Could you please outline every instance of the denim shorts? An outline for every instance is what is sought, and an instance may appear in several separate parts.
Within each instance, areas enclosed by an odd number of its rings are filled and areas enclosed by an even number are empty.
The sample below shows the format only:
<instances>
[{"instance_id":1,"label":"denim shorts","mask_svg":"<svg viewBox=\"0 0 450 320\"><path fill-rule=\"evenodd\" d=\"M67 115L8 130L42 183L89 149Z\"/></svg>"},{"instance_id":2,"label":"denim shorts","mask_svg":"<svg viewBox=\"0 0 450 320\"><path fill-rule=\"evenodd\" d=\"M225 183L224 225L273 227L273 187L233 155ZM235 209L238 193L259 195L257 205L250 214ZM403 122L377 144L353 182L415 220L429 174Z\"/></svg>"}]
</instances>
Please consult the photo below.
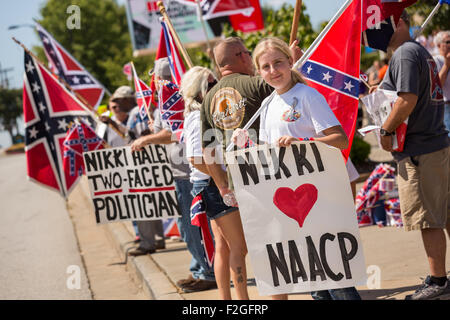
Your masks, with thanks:
<instances>
[{"instance_id":1,"label":"denim shorts","mask_svg":"<svg viewBox=\"0 0 450 320\"><path fill-rule=\"evenodd\" d=\"M206 213L209 219L212 220L216 219L239 209L236 207L232 207L225 205L218 189L214 183L212 179L193 181L193 186L192 193L193 197L197 196L198 194L202 193L203 198L206 208Z\"/></svg>"}]
</instances>

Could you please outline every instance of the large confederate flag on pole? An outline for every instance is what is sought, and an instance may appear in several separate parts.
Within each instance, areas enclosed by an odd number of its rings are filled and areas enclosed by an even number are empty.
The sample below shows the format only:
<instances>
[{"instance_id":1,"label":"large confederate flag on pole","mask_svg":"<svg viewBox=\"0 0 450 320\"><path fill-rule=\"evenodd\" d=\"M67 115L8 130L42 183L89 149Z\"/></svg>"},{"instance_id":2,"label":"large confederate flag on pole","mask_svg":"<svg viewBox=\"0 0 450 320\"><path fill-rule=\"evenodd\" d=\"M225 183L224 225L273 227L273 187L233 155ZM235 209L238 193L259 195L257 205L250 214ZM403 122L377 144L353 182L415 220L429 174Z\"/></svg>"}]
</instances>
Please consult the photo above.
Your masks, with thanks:
<instances>
[{"instance_id":1,"label":"large confederate flag on pole","mask_svg":"<svg viewBox=\"0 0 450 320\"><path fill-rule=\"evenodd\" d=\"M25 51L25 71L23 91L23 106L25 125L25 147L27 166L27 175L29 179L60 193L66 199L77 180L67 179L67 173L63 168L63 143L70 124L78 117L87 120L90 113L67 89L60 84L56 78Z\"/></svg>"},{"instance_id":2,"label":"large confederate flag on pole","mask_svg":"<svg viewBox=\"0 0 450 320\"><path fill-rule=\"evenodd\" d=\"M358 106L359 93L360 59L361 19L361 0L354 0L346 9L331 27L315 50L299 70L307 80L309 85L317 90L324 96L335 115L341 124L349 139L350 143L349 147L342 152L347 160L349 155L356 125Z\"/></svg>"},{"instance_id":3,"label":"large confederate flag on pole","mask_svg":"<svg viewBox=\"0 0 450 320\"><path fill-rule=\"evenodd\" d=\"M39 35L43 43L44 50L48 60L50 63L50 69L70 85L71 89L76 92L87 101L90 106L97 107L101 101L106 89L74 58L53 38L51 34L46 31L43 27L36 23L36 27Z\"/></svg>"}]
</instances>

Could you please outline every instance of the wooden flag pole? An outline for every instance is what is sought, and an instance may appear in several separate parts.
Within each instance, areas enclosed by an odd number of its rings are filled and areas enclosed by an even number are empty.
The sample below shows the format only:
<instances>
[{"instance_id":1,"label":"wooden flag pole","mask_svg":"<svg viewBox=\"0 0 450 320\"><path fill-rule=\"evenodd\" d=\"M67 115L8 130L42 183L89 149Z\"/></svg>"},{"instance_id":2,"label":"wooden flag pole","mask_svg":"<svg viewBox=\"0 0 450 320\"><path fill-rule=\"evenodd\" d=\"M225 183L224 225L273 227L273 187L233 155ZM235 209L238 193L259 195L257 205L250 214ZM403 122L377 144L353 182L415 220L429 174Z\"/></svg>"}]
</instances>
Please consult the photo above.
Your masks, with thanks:
<instances>
[{"instance_id":1,"label":"wooden flag pole","mask_svg":"<svg viewBox=\"0 0 450 320\"><path fill-rule=\"evenodd\" d=\"M77 100L79 104L83 107L97 123L103 123L98 119L98 115L95 112L93 107L80 95L76 92L74 92L68 83L62 78L55 74L58 80L62 84L63 84L66 89L71 93L75 95L75 100ZM19 45L31 56L40 64L51 74L54 74L48 70L45 66L27 47L14 37L11 38ZM123 138L126 136L118 130L112 125L108 124L113 130Z\"/></svg>"},{"instance_id":2,"label":"wooden flag pole","mask_svg":"<svg viewBox=\"0 0 450 320\"><path fill-rule=\"evenodd\" d=\"M297 0L294 12L293 22L291 30L290 39L289 43L290 45L296 40L296 36L297 34L299 21L301 13L302 5L302 0Z\"/></svg>"},{"instance_id":3,"label":"wooden flag pole","mask_svg":"<svg viewBox=\"0 0 450 320\"><path fill-rule=\"evenodd\" d=\"M167 13L164 5L162 1L158 1L157 4L160 11L168 26L178 48L181 52L185 60L188 65L188 68L192 68L193 64L186 50L182 44L180 39L179 39L178 35L175 30Z\"/></svg>"}]
</instances>

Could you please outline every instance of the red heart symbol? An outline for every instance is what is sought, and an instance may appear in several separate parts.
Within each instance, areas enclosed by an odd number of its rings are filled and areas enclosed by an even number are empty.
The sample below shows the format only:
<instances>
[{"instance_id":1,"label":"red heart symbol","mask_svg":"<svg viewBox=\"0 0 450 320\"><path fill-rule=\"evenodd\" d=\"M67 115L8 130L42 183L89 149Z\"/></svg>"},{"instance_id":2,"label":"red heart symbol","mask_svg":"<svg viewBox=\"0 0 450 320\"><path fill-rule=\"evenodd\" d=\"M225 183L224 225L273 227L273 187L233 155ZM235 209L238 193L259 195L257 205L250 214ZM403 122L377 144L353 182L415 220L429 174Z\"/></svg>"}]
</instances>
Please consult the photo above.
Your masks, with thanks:
<instances>
[{"instance_id":1,"label":"red heart symbol","mask_svg":"<svg viewBox=\"0 0 450 320\"><path fill-rule=\"evenodd\" d=\"M311 184L303 184L294 191L292 189L285 187L278 188L275 193L273 198L273 202L277 207L281 211L286 215L291 218L297 221L301 229L307 216L317 200L318 196L318 192L316 187Z\"/></svg>"}]
</instances>

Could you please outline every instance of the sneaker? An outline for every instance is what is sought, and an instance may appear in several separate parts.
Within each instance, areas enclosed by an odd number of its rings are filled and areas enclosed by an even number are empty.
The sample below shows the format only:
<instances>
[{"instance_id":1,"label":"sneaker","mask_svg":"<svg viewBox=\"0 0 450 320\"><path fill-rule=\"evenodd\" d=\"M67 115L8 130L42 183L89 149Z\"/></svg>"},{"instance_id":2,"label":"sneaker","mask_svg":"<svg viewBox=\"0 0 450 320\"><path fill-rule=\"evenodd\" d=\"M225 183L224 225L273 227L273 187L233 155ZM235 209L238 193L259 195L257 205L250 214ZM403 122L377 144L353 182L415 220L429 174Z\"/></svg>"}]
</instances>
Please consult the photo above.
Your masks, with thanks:
<instances>
[{"instance_id":1,"label":"sneaker","mask_svg":"<svg viewBox=\"0 0 450 320\"><path fill-rule=\"evenodd\" d=\"M128 252L128 255L131 256L140 256L150 254L155 252L157 250L153 249L147 249L139 248L139 247L135 249Z\"/></svg>"},{"instance_id":2,"label":"sneaker","mask_svg":"<svg viewBox=\"0 0 450 320\"><path fill-rule=\"evenodd\" d=\"M185 293L189 293L203 291L217 288L217 284L216 281L209 281L201 279L196 279L191 283L182 287L183 292Z\"/></svg>"},{"instance_id":3,"label":"sneaker","mask_svg":"<svg viewBox=\"0 0 450 320\"><path fill-rule=\"evenodd\" d=\"M178 287L183 288L183 287L192 283L196 280L192 275L189 275L188 278L179 280L176 284Z\"/></svg>"},{"instance_id":4,"label":"sneaker","mask_svg":"<svg viewBox=\"0 0 450 320\"><path fill-rule=\"evenodd\" d=\"M449 289L450 285L448 279L444 286L439 286L431 282L430 276L427 277L424 282L422 287L415 291L415 293L411 295L407 295L404 300L443 300L450 299L450 291Z\"/></svg>"}]
</instances>

